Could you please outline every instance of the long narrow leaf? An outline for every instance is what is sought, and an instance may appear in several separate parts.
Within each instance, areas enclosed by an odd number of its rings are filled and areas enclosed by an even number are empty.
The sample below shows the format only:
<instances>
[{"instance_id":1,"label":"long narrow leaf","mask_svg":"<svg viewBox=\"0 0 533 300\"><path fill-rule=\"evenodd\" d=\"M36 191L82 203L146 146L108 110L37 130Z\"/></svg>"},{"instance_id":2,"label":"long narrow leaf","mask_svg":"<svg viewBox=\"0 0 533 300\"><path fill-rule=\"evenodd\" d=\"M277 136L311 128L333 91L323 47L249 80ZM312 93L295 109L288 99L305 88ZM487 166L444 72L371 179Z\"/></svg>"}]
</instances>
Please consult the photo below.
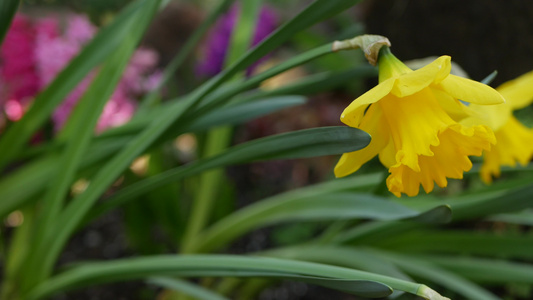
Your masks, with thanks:
<instances>
[{"instance_id":1,"label":"long narrow leaf","mask_svg":"<svg viewBox=\"0 0 533 300\"><path fill-rule=\"evenodd\" d=\"M66 124L66 130L70 130L76 134L67 135L68 140L60 166L55 176L56 180L43 199L43 208L40 226L36 236L35 250L29 260L27 268L35 268L34 272L25 277L26 288L31 286L47 277L52 271L58 253L53 251L46 251L47 246L55 239L55 233L62 224L57 222L58 215L63 205L63 200L66 196L70 185L73 181L75 174L81 163L82 157L90 142L97 121L105 104L113 92L129 60L142 36L142 34L160 5L160 1L144 1L143 9L131 16L125 26L134 34L130 34L123 38L121 44L105 63L101 70L80 101L76 110Z\"/></svg>"},{"instance_id":2,"label":"long narrow leaf","mask_svg":"<svg viewBox=\"0 0 533 300\"><path fill-rule=\"evenodd\" d=\"M428 262L411 256L394 254L392 253L374 250L374 252L381 257L390 261L407 273L420 278L436 283L456 292L463 295L466 299L477 300L497 300L500 299L493 294L472 282L462 277L458 274L453 273Z\"/></svg>"},{"instance_id":3,"label":"long narrow leaf","mask_svg":"<svg viewBox=\"0 0 533 300\"><path fill-rule=\"evenodd\" d=\"M105 205L100 208L100 212L119 206L133 197L169 183L197 174L210 169L229 165L260 160L293 158L329 155L355 151L364 147L371 141L369 135L358 129L347 127L326 127L304 130L276 135L252 141L233 147L216 156L184 166L173 169L146 179L122 190L107 201Z\"/></svg>"},{"instance_id":4,"label":"long narrow leaf","mask_svg":"<svg viewBox=\"0 0 533 300\"><path fill-rule=\"evenodd\" d=\"M0 2L0 45L2 45L3 40L8 31L19 4L19 0L4 0Z\"/></svg>"},{"instance_id":5,"label":"long narrow leaf","mask_svg":"<svg viewBox=\"0 0 533 300\"><path fill-rule=\"evenodd\" d=\"M270 224L282 222L298 221L354 219L359 218L386 220L394 220L412 218L421 215L422 213L372 195L352 193L331 193L310 196L302 198L294 198L276 197L258 202L228 216L207 229L205 233L198 235L193 244L194 250L201 252L214 250L230 242L235 238L253 229Z\"/></svg>"},{"instance_id":6,"label":"long narrow leaf","mask_svg":"<svg viewBox=\"0 0 533 300\"><path fill-rule=\"evenodd\" d=\"M264 256L309 261L327 264L331 264L351 268L359 269L370 272L398 278L407 281L414 281L408 276L391 263L364 249L350 248L345 246L327 245L317 245L311 244L309 245L297 246L261 251L256 255Z\"/></svg>"},{"instance_id":7,"label":"long narrow leaf","mask_svg":"<svg viewBox=\"0 0 533 300\"><path fill-rule=\"evenodd\" d=\"M213 292L201 286L191 283L187 281L173 278L165 277L154 277L147 280L148 283L163 287L163 288L172 290L180 292L186 295L194 297L195 299L204 300L229 300L228 298L224 297Z\"/></svg>"},{"instance_id":8,"label":"long narrow leaf","mask_svg":"<svg viewBox=\"0 0 533 300\"><path fill-rule=\"evenodd\" d=\"M465 254L500 257L530 259L533 258L533 236L521 234L490 233L462 231L412 230L410 232L384 239L376 244L377 246L404 252L427 253L444 253Z\"/></svg>"},{"instance_id":9,"label":"long narrow leaf","mask_svg":"<svg viewBox=\"0 0 533 300\"><path fill-rule=\"evenodd\" d=\"M356 270L313 263L282 259L221 255L182 255L174 256L168 255L166 256L138 257L97 263L88 263L72 267L68 270L57 275L36 287L28 296L29 300L39 299L59 291L86 286L98 283L113 282L129 279L140 279L149 277L165 275L186 277L191 276L242 276L290 278L297 280L311 279L316 283L334 287L337 279L345 282L336 288L348 289L355 294L361 294L367 297L384 297L392 292L391 288L415 294L430 299L420 291L429 290L426 286L389 277ZM434 295L433 299L445 299L433 291Z\"/></svg>"},{"instance_id":10,"label":"long narrow leaf","mask_svg":"<svg viewBox=\"0 0 533 300\"><path fill-rule=\"evenodd\" d=\"M4 216L24 204L29 197L41 191L51 178L51 173L61 158L57 155L42 158L29 163L23 166L16 171L0 180L0 195L4 196L0 203L0 216ZM202 131L213 127L227 125L235 125L270 113L281 109L305 103L304 97L294 96L284 96L269 98L253 102L232 105L201 116L193 121L189 126L182 129L186 132ZM116 135L104 133L94 139L83 159L82 168L103 160L125 146L133 138L123 134ZM61 150L60 145L52 149L57 153Z\"/></svg>"},{"instance_id":11,"label":"long narrow leaf","mask_svg":"<svg viewBox=\"0 0 533 300\"><path fill-rule=\"evenodd\" d=\"M428 256L421 256L421 258L437 265L443 268L458 274L464 277L477 282L495 284L520 283L533 284L533 265L525 263L520 263L504 260L468 257Z\"/></svg>"}]
</instances>

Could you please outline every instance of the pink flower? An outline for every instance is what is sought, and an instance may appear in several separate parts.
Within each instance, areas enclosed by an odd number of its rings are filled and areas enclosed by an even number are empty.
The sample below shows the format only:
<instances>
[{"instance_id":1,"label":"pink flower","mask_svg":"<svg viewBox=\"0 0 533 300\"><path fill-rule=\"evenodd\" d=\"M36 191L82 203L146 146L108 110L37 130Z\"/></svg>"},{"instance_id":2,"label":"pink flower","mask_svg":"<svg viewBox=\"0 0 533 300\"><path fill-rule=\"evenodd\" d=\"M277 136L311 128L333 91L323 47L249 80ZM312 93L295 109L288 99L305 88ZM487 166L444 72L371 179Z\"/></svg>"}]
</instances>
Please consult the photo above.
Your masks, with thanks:
<instances>
[{"instance_id":1,"label":"pink flower","mask_svg":"<svg viewBox=\"0 0 533 300\"><path fill-rule=\"evenodd\" d=\"M23 105L29 103L39 89L39 81L35 66L35 60L33 54L35 46L35 31L28 19L21 15L16 15L0 49L0 80L3 84L0 88L0 107L3 107L8 100L16 101Z\"/></svg>"},{"instance_id":2,"label":"pink flower","mask_svg":"<svg viewBox=\"0 0 533 300\"><path fill-rule=\"evenodd\" d=\"M87 42L93 37L97 30L84 15L68 15L65 28L61 31L59 19L55 18L42 18L33 24L24 15L17 15L0 50L0 124L5 121L1 119L2 114L6 114L11 121L16 121L22 117L24 110L40 90L45 89L80 51ZM136 109L136 99L155 87L159 82L161 77L160 72L156 70L158 59L157 53L148 49L139 49L133 55L130 62L109 101L106 105L96 127L96 131L100 132L110 127L122 125L132 117ZM66 122L72 111L96 74L94 70L85 78L74 89L55 110L51 116L56 130L60 129Z\"/></svg>"}]
</instances>

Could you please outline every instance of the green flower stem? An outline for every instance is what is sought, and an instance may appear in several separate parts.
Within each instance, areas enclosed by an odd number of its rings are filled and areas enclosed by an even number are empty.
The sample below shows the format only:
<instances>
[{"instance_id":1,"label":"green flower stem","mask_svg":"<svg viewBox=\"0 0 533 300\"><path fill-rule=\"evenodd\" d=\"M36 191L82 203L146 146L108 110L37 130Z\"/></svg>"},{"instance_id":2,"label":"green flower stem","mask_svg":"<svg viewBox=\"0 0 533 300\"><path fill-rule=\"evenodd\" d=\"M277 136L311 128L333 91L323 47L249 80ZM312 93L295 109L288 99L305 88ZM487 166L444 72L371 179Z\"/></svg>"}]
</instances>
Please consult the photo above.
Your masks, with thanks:
<instances>
[{"instance_id":1,"label":"green flower stem","mask_svg":"<svg viewBox=\"0 0 533 300\"><path fill-rule=\"evenodd\" d=\"M4 276L3 281L0 287L0 299L10 299L17 298L18 291L17 290L17 286L21 279L21 267L28 254L30 253L31 244L32 230L35 226L34 221L34 206L28 205L25 207L19 210L24 219L23 223L15 229L14 233L9 245L8 252L5 258Z\"/></svg>"},{"instance_id":2,"label":"green flower stem","mask_svg":"<svg viewBox=\"0 0 533 300\"><path fill-rule=\"evenodd\" d=\"M195 197L183 240L182 252L186 253L190 253L190 242L205 226L209 222L209 218L221 185L224 179L224 169L216 169L206 172L200 176L200 183ZM262 0L249 0L245 1L241 1L239 16L233 31L230 44L226 58L225 68L237 61L239 57L243 55L250 46L252 41ZM231 126L214 129L207 133L206 148L203 157L208 157L216 155L222 152L229 146L233 131ZM233 81L240 81L244 75L242 71L241 73L235 76Z\"/></svg>"},{"instance_id":3,"label":"green flower stem","mask_svg":"<svg viewBox=\"0 0 533 300\"><path fill-rule=\"evenodd\" d=\"M200 183L198 187L196 196L194 200L186 229L183 239L182 253L192 253L191 242L195 237L208 223L215 199L219 193L219 188L224 176L224 169L214 169L201 174L199 179ZM204 156L208 157L216 155L224 151L228 146L232 135L232 131L230 127L221 127L210 131L207 137L206 152Z\"/></svg>"}]
</instances>

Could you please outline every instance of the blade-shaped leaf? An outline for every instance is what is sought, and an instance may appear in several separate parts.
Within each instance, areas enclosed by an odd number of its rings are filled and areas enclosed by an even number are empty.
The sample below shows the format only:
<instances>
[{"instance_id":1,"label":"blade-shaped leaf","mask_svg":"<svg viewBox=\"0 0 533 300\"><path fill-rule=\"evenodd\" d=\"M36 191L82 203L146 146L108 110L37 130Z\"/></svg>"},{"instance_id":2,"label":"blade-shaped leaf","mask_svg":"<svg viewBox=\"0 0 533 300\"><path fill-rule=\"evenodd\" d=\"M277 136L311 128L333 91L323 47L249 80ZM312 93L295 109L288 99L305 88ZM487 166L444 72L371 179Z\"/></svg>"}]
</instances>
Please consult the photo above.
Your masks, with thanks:
<instances>
[{"instance_id":1,"label":"blade-shaped leaf","mask_svg":"<svg viewBox=\"0 0 533 300\"><path fill-rule=\"evenodd\" d=\"M227 106L203 115L188 126L188 131L200 131L222 125L232 125L239 124L282 109L303 104L306 102L305 98L300 96L280 96L252 102Z\"/></svg>"},{"instance_id":2,"label":"blade-shaped leaf","mask_svg":"<svg viewBox=\"0 0 533 300\"><path fill-rule=\"evenodd\" d=\"M3 40L9 29L13 18L15 14L19 4L19 0L4 0L0 2L0 45L2 45Z\"/></svg>"},{"instance_id":3,"label":"blade-shaped leaf","mask_svg":"<svg viewBox=\"0 0 533 300\"><path fill-rule=\"evenodd\" d=\"M310 261L341 266L351 268L359 269L367 271L397 278L407 281L414 281L408 276L391 263L364 249L360 249L351 247L332 245L322 245L308 244L310 245L294 246L258 252L257 255L264 256Z\"/></svg>"},{"instance_id":4,"label":"blade-shaped leaf","mask_svg":"<svg viewBox=\"0 0 533 300\"><path fill-rule=\"evenodd\" d=\"M533 226L533 210L531 209L526 209L520 212L504 214L498 214L491 216L487 218L489 221L502 222L513 224L532 226Z\"/></svg>"},{"instance_id":5,"label":"blade-shaped leaf","mask_svg":"<svg viewBox=\"0 0 533 300\"><path fill-rule=\"evenodd\" d=\"M370 142L370 135L358 129L347 127L323 127L280 134L255 140L232 147L219 155L176 168L138 182L124 189L115 195L99 208L96 215L118 206L132 198L158 187L210 169L229 165L260 160L318 156L337 154L355 151L364 147Z\"/></svg>"},{"instance_id":6,"label":"blade-shaped leaf","mask_svg":"<svg viewBox=\"0 0 533 300\"><path fill-rule=\"evenodd\" d=\"M181 292L186 295L194 297L195 299L204 300L229 300L228 298L224 297L213 292L199 285L194 284L187 281L168 277L154 277L147 280L148 283L162 287L168 289Z\"/></svg>"},{"instance_id":7,"label":"blade-shaped leaf","mask_svg":"<svg viewBox=\"0 0 533 300\"><path fill-rule=\"evenodd\" d=\"M498 300L498 297L474 283L464 278L459 274L453 273L427 261L411 256L392 253L379 250L373 250L374 254L381 256L382 258L390 261L407 273L420 278L436 283L445 287L462 295L467 299L478 300Z\"/></svg>"},{"instance_id":8,"label":"blade-shaped leaf","mask_svg":"<svg viewBox=\"0 0 533 300\"><path fill-rule=\"evenodd\" d=\"M179 276L183 277L198 276L229 276L236 277L243 276L288 278L307 281L343 290L368 297L385 297L392 292L391 287L415 294L428 287L390 277L356 270L314 263L283 259L260 257L254 257L223 255L162 255L149 257L139 257L102 262L88 263L76 265L44 282L32 290L27 299L38 299L50 295L55 292L94 284L152 277L157 276ZM440 299L436 297L432 299Z\"/></svg>"},{"instance_id":9,"label":"blade-shaped leaf","mask_svg":"<svg viewBox=\"0 0 533 300\"><path fill-rule=\"evenodd\" d=\"M106 61L96 77L82 97L75 110L65 125L64 130L77 133L65 135L67 145L62 152L62 156L54 175L51 186L44 195L42 201L43 206L34 243L35 248L29 258L26 266L27 270L34 269L33 273L28 272L23 282L28 287L45 278L51 273L57 253L53 251L46 251L50 242L55 239L56 228L61 227L57 220L75 175L81 163L84 154L90 143L98 119L107 101L115 89L129 60L142 36L142 34L160 5L160 1L145 1L142 10L137 11L126 23L128 30L135 33L127 35L117 49Z\"/></svg>"},{"instance_id":10,"label":"blade-shaped leaf","mask_svg":"<svg viewBox=\"0 0 533 300\"><path fill-rule=\"evenodd\" d=\"M24 204L28 198L43 189L51 177L50 175L61 158L57 156L48 156L28 163L0 181L0 194L4 196L0 204L0 216L4 216ZM238 124L273 112L281 109L305 103L305 98L297 96L279 96L248 103L240 103L225 107L201 116L190 123L183 131L201 131L218 126ZM82 166L88 166L94 163L98 163L125 146L133 138L125 133L117 134L108 134L104 133L94 139L89 148L87 155L83 157ZM60 152L60 146L56 146L50 151Z\"/></svg>"},{"instance_id":11,"label":"blade-shaped leaf","mask_svg":"<svg viewBox=\"0 0 533 300\"><path fill-rule=\"evenodd\" d=\"M405 233L389 237L376 243L377 246L404 252L427 253L445 253L466 254L487 256L529 259L533 258L533 237L527 235L515 233L488 233L463 230L423 230L411 230Z\"/></svg>"},{"instance_id":12,"label":"blade-shaped leaf","mask_svg":"<svg viewBox=\"0 0 533 300\"><path fill-rule=\"evenodd\" d=\"M533 265L522 262L519 263L506 260L469 257L443 256L424 255L420 257L443 268L477 282L497 284L514 283L518 283L533 284Z\"/></svg>"},{"instance_id":13,"label":"blade-shaped leaf","mask_svg":"<svg viewBox=\"0 0 533 300\"><path fill-rule=\"evenodd\" d=\"M290 198L279 196L257 202L234 213L223 219L207 229L205 233L198 235L191 247L198 252L211 251L228 243L237 237L255 228L275 223L297 221L336 220L361 218L366 219L393 220L413 218L424 214L379 197L367 194L347 193L329 193L297 198Z\"/></svg>"}]
</instances>

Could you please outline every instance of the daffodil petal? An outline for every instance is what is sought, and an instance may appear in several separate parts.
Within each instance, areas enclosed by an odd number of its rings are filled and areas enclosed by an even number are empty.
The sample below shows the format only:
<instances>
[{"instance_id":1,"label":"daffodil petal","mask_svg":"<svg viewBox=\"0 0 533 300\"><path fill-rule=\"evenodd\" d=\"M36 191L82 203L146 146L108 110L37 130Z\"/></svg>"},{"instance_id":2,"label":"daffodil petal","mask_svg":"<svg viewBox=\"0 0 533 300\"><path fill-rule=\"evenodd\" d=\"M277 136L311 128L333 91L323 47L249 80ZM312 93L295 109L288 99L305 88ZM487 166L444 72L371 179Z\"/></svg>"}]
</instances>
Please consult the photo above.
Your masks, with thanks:
<instances>
[{"instance_id":1,"label":"daffodil petal","mask_svg":"<svg viewBox=\"0 0 533 300\"><path fill-rule=\"evenodd\" d=\"M395 160L397 164L407 165L415 171L420 171L420 167L418 163L418 155L432 156L433 152L431 151L430 146L439 144L438 133L450 125L455 123L446 113L439 104L429 89L425 89L414 95L402 98L398 98L390 95L375 105L382 107L384 115L388 123L389 129L396 148L396 156Z\"/></svg>"},{"instance_id":2,"label":"daffodil petal","mask_svg":"<svg viewBox=\"0 0 533 300\"><path fill-rule=\"evenodd\" d=\"M389 140L389 135L385 126L385 122L382 118L382 113L377 106L371 106L361 124L360 129L365 131L371 135L372 139L368 146L360 150L348 153L344 153L336 165L334 171L336 177L343 177L355 172L365 163L377 155L385 146Z\"/></svg>"},{"instance_id":3,"label":"daffodil petal","mask_svg":"<svg viewBox=\"0 0 533 300\"><path fill-rule=\"evenodd\" d=\"M434 86L441 89L456 99L472 103L488 105L505 103L505 100L501 94L489 86L479 82L453 75L449 75L439 83Z\"/></svg>"},{"instance_id":4,"label":"daffodil petal","mask_svg":"<svg viewBox=\"0 0 533 300\"><path fill-rule=\"evenodd\" d=\"M512 110L510 106L505 103L504 104L494 105L483 105L473 104L469 105L470 112L470 116L461 121L461 124L468 126L477 125L485 125L490 127L494 131L498 130L507 123L512 116Z\"/></svg>"},{"instance_id":5,"label":"daffodil petal","mask_svg":"<svg viewBox=\"0 0 533 300\"><path fill-rule=\"evenodd\" d=\"M439 89L431 89L432 92L439 104L452 119L457 122L466 118L470 117L473 113L472 109L468 106L465 105L445 92ZM493 106L484 106L487 107L495 107Z\"/></svg>"},{"instance_id":6,"label":"daffodil petal","mask_svg":"<svg viewBox=\"0 0 533 300\"><path fill-rule=\"evenodd\" d=\"M431 63L417 70L403 74L397 78L394 86L391 91L392 94L398 97L405 97L417 93L431 84L440 82L449 75L451 68L450 56L442 56Z\"/></svg>"},{"instance_id":7,"label":"daffodil petal","mask_svg":"<svg viewBox=\"0 0 533 300\"><path fill-rule=\"evenodd\" d=\"M343 123L349 126L354 127L359 127L365 111L367 107L371 104L376 102L380 100L389 94L394 84L395 78L391 78L386 80L370 90L365 93L353 101L343 112L340 119Z\"/></svg>"},{"instance_id":8,"label":"daffodil petal","mask_svg":"<svg viewBox=\"0 0 533 300\"><path fill-rule=\"evenodd\" d=\"M380 162L387 168L389 168L396 164L396 149L392 140L380 151L379 156Z\"/></svg>"},{"instance_id":9,"label":"daffodil petal","mask_svg":"<svg viewBox=\"0 0 533 300\"><path fill-rule=\"evenodd\" d=\"M432 192L435 183L441 187L447 186L447 178L461 179L464 172L472 168L472 164L468 156L474 155L479 156L483 150L489 150L495 141L492 131L488 128L484 126L478 126L466 128L458 124L454 124L439 134L440 145L430 147L434 154L433 156L419 156L420 171L416 171L403 164L397 164L389 169L390 175L387 179L387 185L390 191L396 195L404 193L410 196L414 196L418 194L419 186L422 185L426 193Z\"/></svg>"},{"instance_id":10,"label":"daffodil petal","mask_svg":"<svg viewBox=\"0 0 533 300\"><path fill-rule=\"evenodd\" d=\"M533 158L533 143L530 142L533 140L533 130L520 123L515 117L511 116L506 124L494 133L498 143L490 149L484 152L484 160L480 174L483 181L488 184L492 182L492 177L500 177L500 166L507 166L514 167L518 163L525 165Z\"/></svg>"},{"instance_id":11,"label":"daffodil petal","mask_svg":"<svg viewBox=\"0 0 533 300\"><path fill-rule=\"evenodd\" d=\"M501 93L513 110L524 108L529 105L533 102L533 71L525 74L511 81L509 81L501 85L496 90Z\"/></svg>"}]
</instances>

